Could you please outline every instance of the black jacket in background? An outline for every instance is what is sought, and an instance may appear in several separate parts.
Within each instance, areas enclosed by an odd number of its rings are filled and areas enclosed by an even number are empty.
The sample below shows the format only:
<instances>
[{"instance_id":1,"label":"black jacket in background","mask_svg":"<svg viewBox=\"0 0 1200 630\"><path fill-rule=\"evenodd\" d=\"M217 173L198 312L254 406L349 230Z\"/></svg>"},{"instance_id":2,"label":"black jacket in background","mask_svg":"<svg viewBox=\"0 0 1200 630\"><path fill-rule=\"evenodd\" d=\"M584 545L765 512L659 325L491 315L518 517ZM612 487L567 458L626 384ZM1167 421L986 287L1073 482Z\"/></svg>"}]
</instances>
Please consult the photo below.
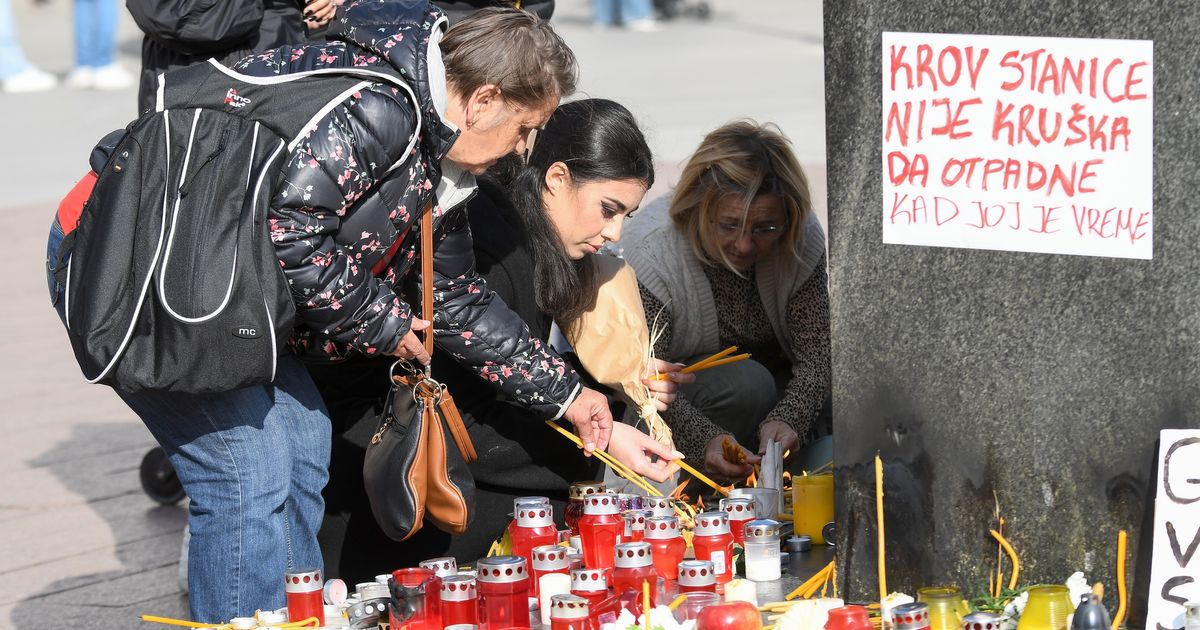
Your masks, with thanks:
<instances>
[{"instance_id":1,"label":"black jacket in background","mask_svg":"<svg viewBox=\"0 0 1200 630\"><path fill-rule=\"evenodd\" d=\"M137 112L142 113L154 106L158 74L176 68L191 65L215 56L222 63L229 64L250 54L288 44L301 44L307 40L302 19L302 0L126 0L127 8L144 34Z\"/></svg>"}]
</instances>

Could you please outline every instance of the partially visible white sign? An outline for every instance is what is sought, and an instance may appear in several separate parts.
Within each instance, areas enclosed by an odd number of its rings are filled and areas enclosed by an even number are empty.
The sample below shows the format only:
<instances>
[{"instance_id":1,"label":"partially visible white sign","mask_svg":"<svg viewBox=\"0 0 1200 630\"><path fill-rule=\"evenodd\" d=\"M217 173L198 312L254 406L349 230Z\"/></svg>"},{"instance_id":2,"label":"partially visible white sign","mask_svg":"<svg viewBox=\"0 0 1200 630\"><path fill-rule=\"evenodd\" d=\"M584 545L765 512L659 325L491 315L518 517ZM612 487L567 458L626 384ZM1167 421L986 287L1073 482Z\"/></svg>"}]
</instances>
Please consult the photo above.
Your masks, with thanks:
<instances>
[{"instance_id":1,"label":"partially visible white sign","mask_svg":"<svg viewBox=\"0 0 1200 630\"><path fill-rule=\"evenodd\" d=\"M1142 41L884 32L882 36L882 93L883 243L1149 259L1153 256L1153 41Z\"/></svg>"},{"instance_id":2,"label":"partially visible white sign","mask_svg":"<svg viewBox=\"0 0 1200 630\"><path fill-rule=\"evenodd\" d=\"M1162 430L1160 436L1160 451L1153 537L1152 568L1146 626L1147 630L1184 628L1184 602L1200 601L1200 430Z\"/></svg>"}]
</instances>

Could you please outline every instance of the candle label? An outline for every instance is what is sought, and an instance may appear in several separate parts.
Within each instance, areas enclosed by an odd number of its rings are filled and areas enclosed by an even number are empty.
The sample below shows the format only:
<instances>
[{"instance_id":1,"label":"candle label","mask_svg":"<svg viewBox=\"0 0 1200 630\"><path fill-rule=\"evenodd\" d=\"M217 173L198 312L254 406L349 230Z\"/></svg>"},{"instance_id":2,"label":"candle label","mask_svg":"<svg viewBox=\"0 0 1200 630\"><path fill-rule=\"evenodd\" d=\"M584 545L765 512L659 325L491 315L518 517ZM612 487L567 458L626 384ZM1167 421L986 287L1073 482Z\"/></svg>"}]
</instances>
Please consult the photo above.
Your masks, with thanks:
<instances>
[{"instance_id":1,"label":"candle label","mask_svg":"<svg viewBox=\"0 0 1200 630\"><path fill-rule=\"evenodd\" d=\"M715 551L711 553L711 560L714 565L715 573L718 575L726 573L726 566L725 551Z\"/></svg>"},{"instance_id":2,"label":"candle label","mask_svg":"<svg viewBox=\"0 0 1200 630\"><path fill-rule=\"evenodd\" d=\"M474 624L453 624L445 626L444 630L477 630L478 626Z\"/></svg>"}]
</instances>

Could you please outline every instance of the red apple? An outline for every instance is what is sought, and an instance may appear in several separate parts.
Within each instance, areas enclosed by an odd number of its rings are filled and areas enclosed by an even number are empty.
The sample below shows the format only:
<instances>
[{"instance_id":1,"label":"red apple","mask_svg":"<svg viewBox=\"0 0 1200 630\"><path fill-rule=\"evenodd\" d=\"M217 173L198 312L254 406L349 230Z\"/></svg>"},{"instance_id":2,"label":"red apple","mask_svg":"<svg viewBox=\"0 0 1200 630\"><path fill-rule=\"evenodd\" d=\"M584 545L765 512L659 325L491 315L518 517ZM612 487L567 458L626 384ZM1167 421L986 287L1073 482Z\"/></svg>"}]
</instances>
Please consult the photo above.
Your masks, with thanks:
<instances>
[{"instance_id":1,"label":"red apple","mask_svg":"<svg viewBox=\"0 0 1200 630\"><path fill-rule=\"evenodd\" d=\"M696 618L696 630L761 630L762 626L761 614L753 604L742 601L715 604L705 607Z\"/></svg>"}]
</instances>

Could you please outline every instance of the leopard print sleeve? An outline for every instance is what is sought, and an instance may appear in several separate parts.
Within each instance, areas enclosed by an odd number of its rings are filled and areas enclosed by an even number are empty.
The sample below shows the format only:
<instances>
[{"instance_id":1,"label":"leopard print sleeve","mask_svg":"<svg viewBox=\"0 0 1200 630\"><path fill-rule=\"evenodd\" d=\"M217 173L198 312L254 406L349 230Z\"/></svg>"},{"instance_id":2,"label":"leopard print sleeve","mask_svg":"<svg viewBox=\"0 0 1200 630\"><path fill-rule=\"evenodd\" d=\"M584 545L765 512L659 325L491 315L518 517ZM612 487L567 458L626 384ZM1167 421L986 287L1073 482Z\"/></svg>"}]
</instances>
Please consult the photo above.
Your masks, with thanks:
<instances>
[{"instance_id":1,"label":"leopard print sleeve","mask_svg":"<svg viewBox=\"0 0 1200 630\"><path fill-rule=\"evenodd\" d=\"M823 256L809 278L789 302L787 323L790 328L792 353L797 359L792 365L792 375L780 400L764 421L780 420L792 427L802 441L821 411L831 379L829 300L826 260Z\"/></svg>"}]
</instances>

